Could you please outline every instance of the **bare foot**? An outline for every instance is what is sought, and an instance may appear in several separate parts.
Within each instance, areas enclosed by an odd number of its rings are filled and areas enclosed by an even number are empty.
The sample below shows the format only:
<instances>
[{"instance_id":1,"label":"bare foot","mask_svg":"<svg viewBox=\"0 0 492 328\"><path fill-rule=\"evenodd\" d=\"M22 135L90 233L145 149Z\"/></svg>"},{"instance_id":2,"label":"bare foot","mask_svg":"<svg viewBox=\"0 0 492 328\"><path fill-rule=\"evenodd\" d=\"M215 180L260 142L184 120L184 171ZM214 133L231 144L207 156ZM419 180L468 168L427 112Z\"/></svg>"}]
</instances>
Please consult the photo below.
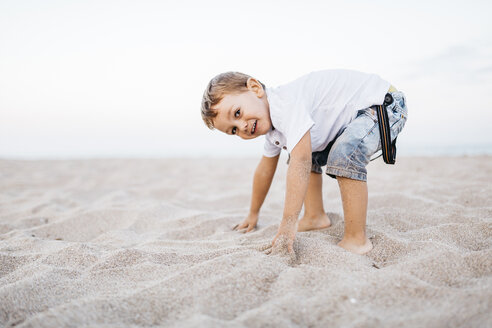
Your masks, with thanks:
<instances>
[{"instance_id":1,"label":"bare foot","mask_svg":"<svg viewBox=\"0 0 492 328\"><path fill-rule=\"evenodd\" d=\"M371 241L366 236L366 240L362 245L361 243L354 239L347 239L345 238L340 241L337 245L353 253L362 255L368 252L373 249L373 246Z\"/></svg>"},{"instance_id":2,"label":"bare foot","mask_svg":"<svg viewBox=\"0 0 492 328\"><path fill-rule=\"evenodd\" d=\"M331 222L329 218L326 213L324 213L320 215L315 217L310 217L304 216L298 223L298 232L314 230L322 229L327 228L331 226Z\"/></svg>"}]
</instances>

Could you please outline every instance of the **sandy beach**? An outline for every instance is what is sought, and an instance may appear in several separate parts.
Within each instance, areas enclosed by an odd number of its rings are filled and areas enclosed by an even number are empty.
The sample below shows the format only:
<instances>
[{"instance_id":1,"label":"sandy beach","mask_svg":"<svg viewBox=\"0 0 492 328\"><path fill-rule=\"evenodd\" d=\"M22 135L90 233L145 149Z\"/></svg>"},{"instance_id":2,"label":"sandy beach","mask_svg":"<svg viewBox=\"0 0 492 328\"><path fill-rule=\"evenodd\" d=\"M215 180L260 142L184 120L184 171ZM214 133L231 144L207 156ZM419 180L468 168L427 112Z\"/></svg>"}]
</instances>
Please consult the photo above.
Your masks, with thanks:
<instances>
[{"instance_id":1,"label":"sandy beach","mask_svg":"<svg viewBox=\"0 0 492 328\"><path fill-rule=\"evenodd\" d=\"M469 157L399 157L395 166L385 165L380 158L368 166L369 207L366 228L375 248L364 256L349 253L336 245L343 235L343 213L338 186L335 180L324 175L324 203L333 226L324 230L298 233L296 244L297 260L293 263L282 257L262 254L260 247L273 239L282 216L287 165L281 159L272 187L263 207L257 229L247 234L231 231L232 227L243 220L249 209L252 178L258 159L137 159L34 161L0 160L0 327L142 327L155 326L178 327L492 327L492 156Z\"/></svg>"}]
</instances>

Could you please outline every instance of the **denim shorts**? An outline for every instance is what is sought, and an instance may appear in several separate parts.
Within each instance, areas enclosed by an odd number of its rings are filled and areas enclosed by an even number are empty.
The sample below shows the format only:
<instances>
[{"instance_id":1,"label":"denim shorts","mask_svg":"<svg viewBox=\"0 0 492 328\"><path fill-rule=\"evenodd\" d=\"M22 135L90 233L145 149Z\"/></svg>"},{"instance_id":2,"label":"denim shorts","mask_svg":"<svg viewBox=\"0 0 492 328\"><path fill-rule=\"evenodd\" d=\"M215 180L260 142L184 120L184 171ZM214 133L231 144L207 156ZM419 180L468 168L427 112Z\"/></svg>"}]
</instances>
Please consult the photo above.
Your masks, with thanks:
<instances>
[{"instance_id":1,"label":"denim shorts","mask_svg":"<svg viewBox=\"0 0 492 328\"><path fill-rule=\"evenodd\" d=\"M312 153L312 172L318 173L322 173L321 167L326 165L326 174L333 178L339 176L362 181L367 181L367 174L366 165L369 163L371 156L381 149L381 145L378 122L378 118L376 112L370 108L358 110L356 118L347 125L345 129L341 130L336 137L323 151ZM394 100L387 108L392 141L396 138L404 126L408 116L406 102L406 98L403 92L400 91L390 92Z\"/></svg>"}]
</instances>

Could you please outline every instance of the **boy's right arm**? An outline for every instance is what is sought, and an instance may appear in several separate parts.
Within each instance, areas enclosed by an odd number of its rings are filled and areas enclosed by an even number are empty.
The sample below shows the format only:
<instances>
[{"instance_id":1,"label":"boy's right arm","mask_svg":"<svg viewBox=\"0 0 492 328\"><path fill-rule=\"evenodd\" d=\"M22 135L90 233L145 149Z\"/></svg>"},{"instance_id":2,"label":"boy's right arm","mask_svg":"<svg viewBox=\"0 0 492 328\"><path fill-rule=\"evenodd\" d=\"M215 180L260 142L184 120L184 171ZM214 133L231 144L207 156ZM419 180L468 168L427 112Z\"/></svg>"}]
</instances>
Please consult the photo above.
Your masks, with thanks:
<instances>
[{"instance_id":1,"label":"boy's right arm","mask_svg":"<svg viewBox=\"0 0 492 328\"><path fill-rule=\"evenodd\" d=\"M276 169L279 157L279 155L272 157L263 156L255 171L253 182L253 187L250 211L246 219L240 224L233 228L235 230L246 229L245 233L253 230L256 226L258 219L260 209L270 188Z\"/></svg>"}]
</instances>

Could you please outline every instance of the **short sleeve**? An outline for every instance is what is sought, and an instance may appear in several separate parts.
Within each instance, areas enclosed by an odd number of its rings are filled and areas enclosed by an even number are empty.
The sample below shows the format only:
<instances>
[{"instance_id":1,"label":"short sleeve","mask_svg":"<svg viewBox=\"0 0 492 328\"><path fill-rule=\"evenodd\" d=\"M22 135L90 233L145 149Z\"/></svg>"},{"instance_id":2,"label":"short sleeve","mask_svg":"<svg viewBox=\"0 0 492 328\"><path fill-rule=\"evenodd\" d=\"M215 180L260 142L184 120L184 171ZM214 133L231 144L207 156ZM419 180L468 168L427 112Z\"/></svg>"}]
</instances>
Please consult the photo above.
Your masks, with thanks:
<instances>
[{"instance_id":1,"label":"short sleeve","mask_svg":"<svg viewBox=\"0 0 492 328\"><path fill-rule=\"evenodd\" d=\"M313 119L311 117L308 106L301 101L297 101L285 112L286 116L283 121L284 121L285 136L287 140L286 145L288 151L290 154L302 137L313 127L314 123Z\"/></svg>"},{"instance_id":2,"label":"short sleeve","mask_svg":"<svg viewBox=\"0 0 492 328\"><path fill-rule=\"evenodd\" d=\"M263 155L266 157L274 157L280 154L281 150L280 148L276 146L267 138L265 138L264 148Z\"/></svg>"}]
</instances>

